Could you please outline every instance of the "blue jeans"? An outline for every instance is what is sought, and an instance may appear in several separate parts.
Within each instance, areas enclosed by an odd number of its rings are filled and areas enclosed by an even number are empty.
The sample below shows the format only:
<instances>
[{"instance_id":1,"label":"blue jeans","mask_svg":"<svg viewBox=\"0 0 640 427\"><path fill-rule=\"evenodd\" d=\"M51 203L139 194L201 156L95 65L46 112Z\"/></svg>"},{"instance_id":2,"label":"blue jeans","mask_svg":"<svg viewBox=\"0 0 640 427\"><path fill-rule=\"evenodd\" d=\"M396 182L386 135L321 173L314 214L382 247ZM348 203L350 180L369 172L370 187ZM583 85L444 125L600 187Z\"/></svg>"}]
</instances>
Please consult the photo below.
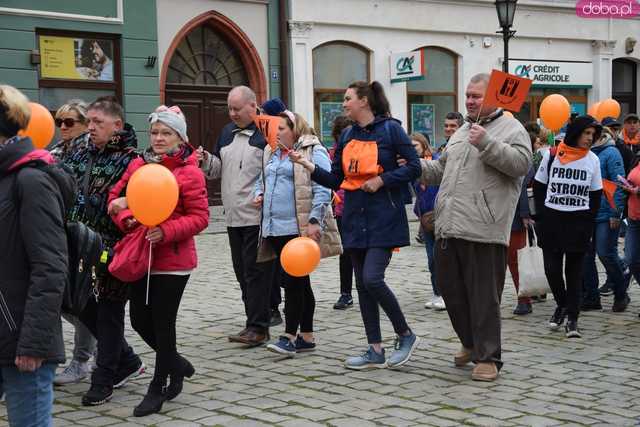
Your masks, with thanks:
<instances>
[{"instance_id":1,"label":"blue jeans","mask_svg":"<svg viewBox=\"0 0 640 427\"><path fill-rule=\"evenodd\" d=\"M625 237L625 257L631 273L638 283L640 283L640 221L629 219Z\"/></svg>"},{"instance_id":2,"label":"blue jeans","mask_svg":"<svg viewBox=\"0 0 640 427\"><path fill-rule=\"evenodd\" d=\"M396 334L401 335L410 330L396 298L394 294L384 281L385 271L391 259L392 253L392 248L369 248L365 249L349 249L354 269L361 313L369 345L382 342L380 329L379 306L383 309L393 325Z\"/></svg>"},{"instance_id":3,"label":"blue jeans","mask_svg":"<svg viewBox=\"0 0 640 427\"><path fill-rule=\"evenodd\" d=\"M435 272L435 256L434 252L435 242L435 236L433 233L423 232L423 239L424 239L427 256L429 270L433 293L436 296L441 296L436 285Z\"/></svg>"},{"instance_id":4,"label":"blue jeans","mask_svg":"<svg viewBox=\"0 0 640 427\"><path fill-rule=\"evenodd\" d=\"M52 427L53 381L57 365L49 363L43 365L34 372L19 372L15 366L1 366L0 384L4 389L6 396L6 403L10 427Z\"/></svg>"},{"instance_id":5,"label":"blue jeans","mask_svg":"<svg viewBox=\"0 0 640 427\"><path fill-rule=\"evenodd\" d=\"M584 263L583 296L583 301L588 302L596 302L600 300L598 289L598 276L595 259L596 253L605 269L614 291L615 299L624 299L626 295L627 285L624 278L624 265L618 254L618 243L619 229L611 229L608 221L596 223L594 233L592 244L585 256Z\"/></svg>"}]
</instances>

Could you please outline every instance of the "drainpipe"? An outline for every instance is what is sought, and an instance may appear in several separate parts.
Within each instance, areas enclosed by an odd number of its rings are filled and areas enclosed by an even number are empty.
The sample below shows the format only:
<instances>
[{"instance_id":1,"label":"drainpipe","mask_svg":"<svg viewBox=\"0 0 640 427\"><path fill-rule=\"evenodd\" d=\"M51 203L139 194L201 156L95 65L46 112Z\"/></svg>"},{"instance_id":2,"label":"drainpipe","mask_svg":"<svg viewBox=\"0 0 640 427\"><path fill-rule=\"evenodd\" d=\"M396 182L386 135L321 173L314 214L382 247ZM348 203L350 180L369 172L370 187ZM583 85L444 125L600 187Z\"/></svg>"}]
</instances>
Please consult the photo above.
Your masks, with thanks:
<instances>
[{"instance_id":1,"label":"drainpipe","mask_svg":"<svg viewBox=\"0 0 640 427\"><path fill-rule=\"evenodd\" d=\"M290 57L289 52L287 16L288 16L288 0L279 0L278 15L279 48L280 58L281 88L281 97L285 104L285 105L289 106L289 83Z\"/></svg>"}]
</instances>

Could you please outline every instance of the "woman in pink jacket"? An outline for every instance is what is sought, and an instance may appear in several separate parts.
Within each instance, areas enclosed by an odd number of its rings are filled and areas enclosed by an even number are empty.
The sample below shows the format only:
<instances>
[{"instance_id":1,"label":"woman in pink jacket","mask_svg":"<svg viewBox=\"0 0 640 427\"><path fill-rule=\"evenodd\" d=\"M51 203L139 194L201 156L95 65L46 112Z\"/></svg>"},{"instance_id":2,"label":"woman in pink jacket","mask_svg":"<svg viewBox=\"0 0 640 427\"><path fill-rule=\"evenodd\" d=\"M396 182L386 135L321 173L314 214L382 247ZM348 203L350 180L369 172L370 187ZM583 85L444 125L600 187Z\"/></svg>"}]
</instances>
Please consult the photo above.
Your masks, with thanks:
<instances>
[{"instance_id":1,"label":"woman in pink jacket","mask_svg":"<svg viewBox=\"0 0 640 427\"><path fill-rule=\"evenodd\" d=\"M134 410L134 416L143 416L160 411L165 400L173 400L182 390L184 377L191 377L195 371L191 363L176 351L176 317L183 292L190 275L197 266L197 257L194 236L206 228L209 218L207 194L204 176L199 168L194 148L188 144L187 127L184 116L178 107L161 106L148 117L151 124L150 137L151 147L145 151L141 157L132 161L123 177L111 190L109 211L115 223L125 232L130 232L140 225L127 207L124 195L129 178L138 169L146 164L154 163L163 165L173 172L179 186L179 200L175 210L168 220L146 231L146 239L153 243L153 250L148 305L146 305L146 276L137 283L132 283L130 299L130 314L132 326L156 353L155 372L147 393L142 401ZM169 376L171 382L165 388Z\"/></svg>"}]
</instances>

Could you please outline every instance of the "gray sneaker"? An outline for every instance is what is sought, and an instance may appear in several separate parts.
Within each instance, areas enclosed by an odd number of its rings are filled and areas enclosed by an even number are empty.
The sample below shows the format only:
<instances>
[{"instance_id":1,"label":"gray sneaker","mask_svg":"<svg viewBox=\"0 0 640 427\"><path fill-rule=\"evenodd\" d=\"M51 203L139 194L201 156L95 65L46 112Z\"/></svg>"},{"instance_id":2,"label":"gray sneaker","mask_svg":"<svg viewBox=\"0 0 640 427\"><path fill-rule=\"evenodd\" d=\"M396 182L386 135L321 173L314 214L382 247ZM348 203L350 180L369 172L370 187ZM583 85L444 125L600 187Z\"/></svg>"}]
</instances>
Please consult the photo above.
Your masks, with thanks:
<instances>
[{"instance_id":1,"label":"gray sneaker","mask_svg":"<svg viewBox=\"0 0 640 427\"><path fill-rule=\"evenodd\" d=\"M367 351L360 355L347 358L345 365L346 368L356 370L360 370L380 368L386 368L387 366L384 349L383 348L381 354L378 353L370 346Z\"/></svg>"},{"instance_id":2,"label":"gray sneaker","mask_svg":"<svg viewBox=\"0 0 640 427\"><path fill-rule=\"evenodd\" d=\"M53 383L58 386L70 384L78 383L88 376L90 372L89 369L88 362L81 362L74 359L69 364L64 370L55 376Z\"/></svg>"},{"instance_id":3,"label":"gray sneaker","mask_svg":"<svg viewBox=\"0 0 640 427\"><path fill-rule=\"evenodd\" d=\"M396 338L394 347L395 349L388 360L388 365L390 368L399 367L408 362L411 357L413 352L418 346L420 339L413 332L409 335L405 336L399 336Z\"/></svg>"}]
</instances>

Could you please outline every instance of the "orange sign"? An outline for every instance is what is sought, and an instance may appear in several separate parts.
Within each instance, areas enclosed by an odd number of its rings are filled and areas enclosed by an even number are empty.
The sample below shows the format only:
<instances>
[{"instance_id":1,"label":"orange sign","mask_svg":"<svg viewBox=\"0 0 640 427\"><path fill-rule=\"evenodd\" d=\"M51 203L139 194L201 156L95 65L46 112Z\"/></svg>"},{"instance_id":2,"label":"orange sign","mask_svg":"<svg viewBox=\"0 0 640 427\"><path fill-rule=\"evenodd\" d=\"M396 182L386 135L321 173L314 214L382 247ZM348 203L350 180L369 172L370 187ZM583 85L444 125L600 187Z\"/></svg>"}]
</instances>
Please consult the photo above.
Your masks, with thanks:
<instances>
[{"instance_id":1,"label":"orange sign","mask_svg":"<svg viewBox=\"0 0 640 427\"><path fill-rule=\"evenodd\" d=\"M612 209L616 210L615 198L614 200L614 195L617 189L617 185L613 182L609 180L605 179L602 179L603 188L603 192L608 202Z\"/></svg>"},{"instance_id":2,"label":"orange sign","mask_svg":"<svg viewBox=\"0 0 640 427\"><path fill-rule=\"evenodd\" d=\"M533 80L523 78L494 69L492 71L490 81L486 91L483 104L489 106L493 106L503 108L513 112L519 112L526 99Z\"/></svg>"},{"instance_id":3,"label":"orange sign","mask_svg":"<svg viewBox=\"0 0 640 427\"><path fill-rule=\"evenodd\" d=\"M262 115L258 115L254 121L256 125L261 132L264 136L272 150L275 151L277 144L278 129L280 122L280 117L276 116Z\"/></svg>"}]
</instances>

